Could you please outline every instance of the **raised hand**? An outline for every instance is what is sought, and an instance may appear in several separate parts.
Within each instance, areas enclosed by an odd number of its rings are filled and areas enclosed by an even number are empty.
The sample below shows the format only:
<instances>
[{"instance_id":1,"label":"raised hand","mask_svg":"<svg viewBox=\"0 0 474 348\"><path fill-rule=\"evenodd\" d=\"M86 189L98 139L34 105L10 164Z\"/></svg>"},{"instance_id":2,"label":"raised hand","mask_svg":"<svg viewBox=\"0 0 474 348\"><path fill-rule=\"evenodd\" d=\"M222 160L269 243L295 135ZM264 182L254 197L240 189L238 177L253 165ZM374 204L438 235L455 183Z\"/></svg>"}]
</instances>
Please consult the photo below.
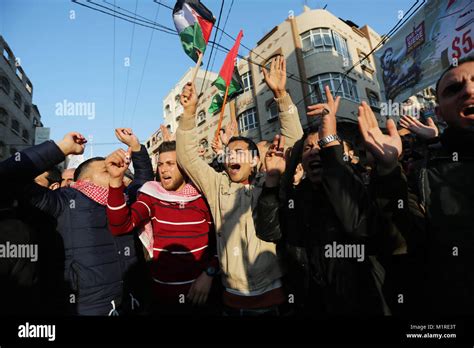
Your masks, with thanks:
<instances>
[{"instance_id":1,"label":"raised hand","mask_svg":"<svg viewBox=\"0 0 474 348\"><path fill-rule=\"evenodd\" d=\"M279 55L272 59L269 73L266 68L267 67L262 67L262 71L264 76L265 81L268 87L273 93L276 98L280 98L286 95L286 82L287 78L286 71L286 61L284 57Z\"/></svg>"},{"instance_id":2,"label":"raised hand","mask_svg":"<svg viewBox=\"0 0 474 348\"><path fill-rule=\"evenodd\" d=\"M265 156L266 178L266 186L269 187L278 186L279 177L284 173L286 166L286 162L284 153L285 137L279 135L275 135L273 141L268 150Z\"/></svg>"},{"instance_id":3,"label":"raised hand","mask_svg":"<svg viewBox=\"0 0 474 348\"><path fill-rule=\"evenodd\" d=\"M115 151L106 157L105 161L106 169L110 176L110 187L120 187L123 182L123 178L128 167L131 161L131 153L132 149L130 147L127 152L123 149L119 149Z\"/></svg>"},{"instance_id":4,"label":"raised hand","mask_svg":"<svg viewBox=\"0 0 474 348\"><path fill-rule=\"evenodd\" d=\"M235 119L231 119L228 123L225 129L225 132L220 133L220 137L222 144L227 145L229 141L234 135L237 129L237 123Z\"/></svg>"},{"instance_id":5,"label":"raised hand","mask_svg":"<svg viewBox=\"0 0 474 348\"><path fill-rule=\"evenodd\" d=\"M337 123L336 116L338 109L340 101L340 95L334 99L328 86L325 86L325 91L327 103L322 103L309 106L307 116L321 116L322 118L321 124L319 128L319 138L322 139L327 136L337 134ZM327 146L331 146L330 142Z\"/></svg>"},{"instance_id":6,"label":"raised hand","mask_svg":"<svg viewBox=\"0 0 474 348\"><path fill-rule=\"evenodd\" d=\"M439 133L439 131L432 118L428 118L427 121L428 125L424 124L417 119L413 117L409 116L403 116L400 120L400 125L414 133L423 139L431 139L437 137Z\"/></svg>"},{"instance_id":7,"label":"raised hand","mask_svg":"<svg viewBox=\"0 0 474 348\"><path fill-rule=\"evenodd\" d=\"M163 139L163 141L169 142L170 141L174 141L175 139L175 135L173 134L172 136L169 132L169 129L165 126L162 124L161 123L160 128L162 133Z\"/></svg>"},{"instance_id":8,"label":"raised hand","mask_svg":"<svg viewBox=\"0 0 474 348\"><path fill-rule=\"evenodd\" d=\"M118 128L116 129L115 130L115 134L118 140L132 149L132 151L136 152L140 151L141 146L139 141L137 137L133 132L131 128Z\"/></svg>"},{"instance_id":9,"label":"raised hand","mask_svg":"<svg viewBox=\"0 0 474 348\"><path fill-rule=\"evenodd\" d=\"M182 93L180 97L180 102L184 109L184 113L188 115L188 116L195 115L197 107L198 99L194 83L188 82L183 88Z\"/></svg>"},{"instance_id":10,"label":"raised hand","mask_svg":"<svg viewBox=\"0 0 474 348\"><path fill-rule=\"evenodd\" d=\"M85 145L87 142L86 138L81 134L77 132L70 132L65 135L61 141L57 143L58 147L59 147L65 156L72 154L77 155L83 154L85 149Z\"/></svg>"},{"instance_id":11,"label":"raised hand","mask_svg":"<svg viewBox=\"0 0 474 348\"><path fill-rule=\"evenodd\" d=\"M214 153L215 153L218 155L223 153L223 147L221 139L218 137L214 137L214 138L211 144L211 147Z\"/></svg>"},{"instance_id":12,"label":"raised hand","mask_svg":"<svg viewBox=\"0 0 474 348\"><path fill-rule=\"evenodd\" d=\"M295 173L293 177L293 185L295 185L295 186L300 184L303 178L304 174L304 170L302 164L303 163L299 163L296 168Z\"/></svg>"},{"instance_id":13,"label":"raised hand","mask_svg":"<svg viewBox=\"0 0 474 348\"><path fill-rule=\"evenodd\" d=\"M387 122L388 136L382 133L378 125L377 121L373 112L367 103L363 102L358 109L358 114L359 128L366 147L378 162L380 169L384 172L389 172L397 165L398 159L402 152L402 142L394 121L390 119Z\"/></svg>"}]
</instances>

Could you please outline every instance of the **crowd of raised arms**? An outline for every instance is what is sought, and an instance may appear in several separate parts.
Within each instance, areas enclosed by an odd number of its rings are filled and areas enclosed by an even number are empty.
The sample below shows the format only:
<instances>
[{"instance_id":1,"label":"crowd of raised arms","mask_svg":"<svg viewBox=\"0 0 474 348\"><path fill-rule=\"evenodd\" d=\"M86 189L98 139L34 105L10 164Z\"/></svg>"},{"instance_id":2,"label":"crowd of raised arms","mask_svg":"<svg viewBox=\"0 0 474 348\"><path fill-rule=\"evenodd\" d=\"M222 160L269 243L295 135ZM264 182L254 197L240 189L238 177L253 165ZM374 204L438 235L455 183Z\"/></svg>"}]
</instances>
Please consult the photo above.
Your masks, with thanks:
<instances>
[{"instance_id":1,"label":"crowd of raised arms","mask_svg":"<svg viewBox=\"0 0 474 348\"><path fill-rule=\"evenodd\" d=\"M19 314L77 315L230 316L299 316L321 318L336 316L370 317L374 316L461 315L474 313L474 232L474 58L463 59L440 74L436 88L436 120L420 120L404 115L398 123L388 119L382 130L370 106L363 101L357 109L360 144L346 140L338 130L337 116L340 99L325 85L323 103L309 106L306 114L319 126L302 129L299 112L286 88L286 60L279 55L263 72L266 85L273 93L279 112L279 132L271 139L257 143L238 134L235 120L230 122L213 141L214 160L208 164L200 151L196 126L197 93L193 82L184 85L180 99L184 111L175 134L168 134L163 127L164 141L160 146L156 173L146 150L130 127L115 129L115 135L126 147L103 157L88 158L76 168L59 171L56 166L69 155L83 154L87 140L78 132L68 132L60 142L48 141L21 151L0 163L2 189L0 212L0 306L2 315ZM21 248L38 246L37 260L18 257ZM448 125L443 132L438 131L438 120Z\"/></svg>"}]
</instances>

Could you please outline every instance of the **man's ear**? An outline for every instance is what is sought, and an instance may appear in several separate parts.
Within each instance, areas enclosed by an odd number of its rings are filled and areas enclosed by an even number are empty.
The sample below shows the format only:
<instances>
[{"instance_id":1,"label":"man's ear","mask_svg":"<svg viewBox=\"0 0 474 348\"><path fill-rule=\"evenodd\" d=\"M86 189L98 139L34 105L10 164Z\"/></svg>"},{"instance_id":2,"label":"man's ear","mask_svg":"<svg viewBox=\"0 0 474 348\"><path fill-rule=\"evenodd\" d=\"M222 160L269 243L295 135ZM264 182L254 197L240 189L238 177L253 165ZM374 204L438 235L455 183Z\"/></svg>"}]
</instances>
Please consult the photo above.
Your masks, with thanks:
<instances>
[{"instance_id":1,"label":"man's ear","mask_svg":"<svg viewBox=\"0 0 474 348\"><path fill-rule=\"evenodd\" d=\"M259 156L255 156L252 158L251 167L253 168L257 166L260 162L260 160Z\"/></svg>"},{"instance_id":2,"label":"man's ear","mask_svg":"<svg viewBox=\"0 0 474 348\"><path fill-rule=\"evenodd\" d=\"M51 184L49 187L49 189L54 191L55 190L60 188L60 183L54 182L56 183Z\"/></svg>"}]
</instances>

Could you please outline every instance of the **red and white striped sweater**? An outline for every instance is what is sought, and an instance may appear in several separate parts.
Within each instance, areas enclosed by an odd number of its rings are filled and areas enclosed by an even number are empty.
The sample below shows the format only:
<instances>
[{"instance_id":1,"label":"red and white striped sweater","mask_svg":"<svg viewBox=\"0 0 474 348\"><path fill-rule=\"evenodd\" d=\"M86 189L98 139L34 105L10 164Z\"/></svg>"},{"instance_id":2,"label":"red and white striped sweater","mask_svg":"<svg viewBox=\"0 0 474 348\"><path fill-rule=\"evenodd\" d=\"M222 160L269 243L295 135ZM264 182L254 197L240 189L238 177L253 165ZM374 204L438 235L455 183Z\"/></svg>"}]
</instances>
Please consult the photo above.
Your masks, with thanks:
<instances>
[{"instance_id":1,"label":"red and white striped sweater","mask_svg":"<svg viewBox=\"0 0 474 348\"><path fill-rule=\"evenodd\" d=\"M218 260L216 254L216 236L214 232L211 216L207 204L200 194L190 198L182 195L182 200L178 202L179 197L173 196L173 192L163 195L163 188L157 189L158 182L147 182L140 190L136 201L130 207L126 204L124 194L124 187L116 188L109 187L107 212L109 228L113 235L125 234L137 228L141 228L151 221L153 232L153 259L150 265L151 275L153 279L155 300L166 303L175 304L179 295L186 294L194 281L209 266L218 268ZM165 201L169 197L171 201Z\"/></svg>"}]
</instances>

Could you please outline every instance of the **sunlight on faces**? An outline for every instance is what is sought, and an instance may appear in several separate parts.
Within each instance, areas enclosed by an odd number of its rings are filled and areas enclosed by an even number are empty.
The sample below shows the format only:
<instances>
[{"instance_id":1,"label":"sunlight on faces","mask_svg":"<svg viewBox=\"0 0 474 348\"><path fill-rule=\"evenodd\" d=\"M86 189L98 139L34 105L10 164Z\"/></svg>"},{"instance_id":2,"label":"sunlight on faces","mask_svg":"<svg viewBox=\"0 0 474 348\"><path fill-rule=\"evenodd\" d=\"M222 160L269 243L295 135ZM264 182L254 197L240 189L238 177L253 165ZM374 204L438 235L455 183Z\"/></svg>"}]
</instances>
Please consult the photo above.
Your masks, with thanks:
<instances>
[{"instance_id":1,"label":"sunlight on faces","mask_svg":"<svg viewBox=\"0 0 474 348\"><path fill-rule=\"evenodd\" d=\"M244 182L249 179L252 173L253 169L259 162L259 156L252 156L249 146L245 141L237 140L232 142L228 146L227 151L225 159L225 167L226 171L230 178L233 182L240 183Z\"/></svg>"},{"instance_id":2,"label":"sunlight on faces","mask_svg":"<svg viewBox=\"0 0 474 348\"><path fill-rule=\"evenodd\" d=\"M321 177L322 167L321 158L319 154L320 148L318 144L319 137L318 133L310 133L304 142L303 148L302 161L303 168L306 174L310 181L314 184L319 184L321 181Z\"/></svg>"},{"instance_id":3,"label":"sunlight on faces","mask_svg":"<svg viewBox=\"0 0 474 348\"><path fill-rule=\"evenodd\" d=\"M438 91L438 101L439 105L436 109L437 116L442 118L449 125L453 127L465 129L474 130L474 62L467 62L447 72L443 77L439 84Z\"/></svg>"},{"instance_id":4,"label":"sunlight on faces","mask_svg":"<svg viewBox=\"0 0 474 348\"><path fill-rule=\"evenodd\" d=\"M177 191L183 188L185 184L185 180L180 170L176 160L176 151L168 151L159 154L158 165L158 171L161 183L164 188L169 191Z\"/></svg>"}]
</instances>

